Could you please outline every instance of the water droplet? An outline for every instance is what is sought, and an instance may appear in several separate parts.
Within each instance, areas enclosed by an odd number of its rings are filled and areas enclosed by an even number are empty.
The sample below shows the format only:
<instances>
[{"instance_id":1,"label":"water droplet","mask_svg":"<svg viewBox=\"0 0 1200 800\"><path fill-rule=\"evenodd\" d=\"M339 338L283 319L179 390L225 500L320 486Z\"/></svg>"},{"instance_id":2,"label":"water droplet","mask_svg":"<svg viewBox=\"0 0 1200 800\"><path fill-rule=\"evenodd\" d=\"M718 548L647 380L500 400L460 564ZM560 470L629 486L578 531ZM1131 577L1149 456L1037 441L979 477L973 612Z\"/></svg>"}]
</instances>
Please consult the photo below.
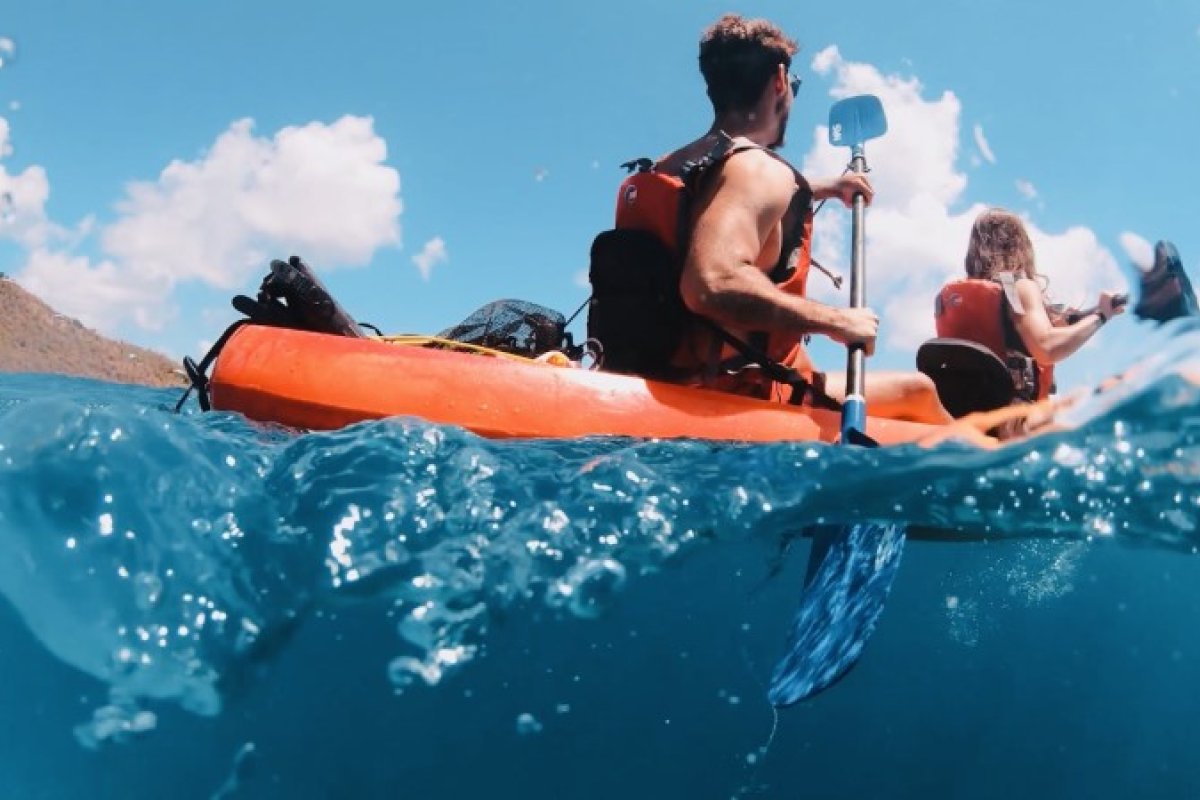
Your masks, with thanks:
<instances>
[{"instance_id":1,"label":"water droplet","mask_svg":"<svg viewBox=\"0 0 1200 800\"><path fill-rule=\"evenodd\" d=\"M14 222L16 217L15 200L13 194L8 191L0 193L0 224L8 225ZM1 151L0 155L4 155Z\"/></svg>"},{"instance_id":2,"label":"water droplet","mask_svg":"<svg viewBox=\"0 0 1200 800\"><path fill-rule=\"evenodd\" d=\"M0 37L0 69L13 63L16 57L16 48L15 43L11 38L5 37Z\"/></svg>"}]
</instances>

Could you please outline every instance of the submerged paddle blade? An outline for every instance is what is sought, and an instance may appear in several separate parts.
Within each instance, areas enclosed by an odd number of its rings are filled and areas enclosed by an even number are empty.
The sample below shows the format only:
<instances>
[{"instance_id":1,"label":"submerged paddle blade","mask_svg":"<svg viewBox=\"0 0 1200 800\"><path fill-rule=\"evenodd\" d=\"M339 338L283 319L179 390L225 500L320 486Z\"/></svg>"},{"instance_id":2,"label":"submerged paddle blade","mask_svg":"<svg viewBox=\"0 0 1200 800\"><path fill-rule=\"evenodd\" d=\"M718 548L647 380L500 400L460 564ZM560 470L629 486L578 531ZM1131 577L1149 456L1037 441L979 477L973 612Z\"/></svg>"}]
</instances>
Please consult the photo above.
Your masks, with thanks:
<instances>
[{"instance_id":1,"label":"submerged paddle blade","mask_svg":"<svg viewBox=\"0 0 1200 800\"><path fill-rule=\"evenodd\" d=\"M776 666L768 693L769 700L775 707L785 707L815 695L844 676L857 661L882 612L901 559L905 537L905 526L896 524L858 523L821 539L827 549L807 585L789 635L786 653Z\"/></svg>"},{"instance_id":2,"label":"submerged paddle blade","mask_svg":"<svg viewBox=\"0 0 1200 800\"><path fill-rule=\"evenodd\" d=\"M844 99L831 106L829 117L829 140L831 145L853 147L883 135L887 130L887 123L881 101L875 95L861 95Z\"/></svg>"}]
</instances>

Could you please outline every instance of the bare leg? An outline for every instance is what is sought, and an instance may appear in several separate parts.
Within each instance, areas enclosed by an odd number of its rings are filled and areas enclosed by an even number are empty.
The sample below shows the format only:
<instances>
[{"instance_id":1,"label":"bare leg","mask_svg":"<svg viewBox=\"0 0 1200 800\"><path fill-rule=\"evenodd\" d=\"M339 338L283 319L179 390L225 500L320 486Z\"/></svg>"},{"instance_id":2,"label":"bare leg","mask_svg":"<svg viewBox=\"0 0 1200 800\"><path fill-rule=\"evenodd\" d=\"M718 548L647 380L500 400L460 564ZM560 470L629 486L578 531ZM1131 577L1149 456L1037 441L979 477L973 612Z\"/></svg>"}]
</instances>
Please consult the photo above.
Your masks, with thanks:
<instances>
[{"instance_id":1,"label":"bare leg","mask_svg":"<svg viewBox=\"0 0 1200 800\"><path fill-rule=\"evenodd\" d=\"M874 416L938 424L953 422L953 418L941 405L934 383L928 376L918 372L870 372L866 377L865 384L868 413ZM846 382L844 373L829 373L827 377L826 392L835 398L843 401L846 393Z\"/></svg>"}]
</instances>

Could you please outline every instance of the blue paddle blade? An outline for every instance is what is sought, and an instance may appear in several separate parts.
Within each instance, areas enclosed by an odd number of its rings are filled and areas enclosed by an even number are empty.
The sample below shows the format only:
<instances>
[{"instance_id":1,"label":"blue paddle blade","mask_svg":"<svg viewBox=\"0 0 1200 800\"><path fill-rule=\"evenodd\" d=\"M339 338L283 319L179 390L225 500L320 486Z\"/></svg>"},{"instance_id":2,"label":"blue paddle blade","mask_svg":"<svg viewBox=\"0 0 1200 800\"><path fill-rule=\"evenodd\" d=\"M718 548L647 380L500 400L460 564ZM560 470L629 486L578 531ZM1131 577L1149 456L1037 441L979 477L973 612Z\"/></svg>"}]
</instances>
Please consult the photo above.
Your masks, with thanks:
<instances>
[{"instance_id":1,"label":"blue paddle blade","mask_svg":"<svg viewBox=\"0 0 1200 800\"><path fill-rule=\"evenodd\" d=\"M858 523L814 538L814 548L827 548L808 582L789 634L786 653L776 666L768 693L769 700L776 707L789 706L824 690L846 674L858 659L882 612L902 556L906 527L899 524Z\"/></svg>"},{"instance_id":2,"label":"blue paddle blade","mask_svg":"<svg viewBox=\"0 0 1200 800\"><path fill-rule=\"evenodd\" d=\"M861 95L844 99L831 106L829 117L829 140L831 145L854 147L885 134L887 130L887 122L881 101L875 95Z\"/></svg>"}]
</instances>

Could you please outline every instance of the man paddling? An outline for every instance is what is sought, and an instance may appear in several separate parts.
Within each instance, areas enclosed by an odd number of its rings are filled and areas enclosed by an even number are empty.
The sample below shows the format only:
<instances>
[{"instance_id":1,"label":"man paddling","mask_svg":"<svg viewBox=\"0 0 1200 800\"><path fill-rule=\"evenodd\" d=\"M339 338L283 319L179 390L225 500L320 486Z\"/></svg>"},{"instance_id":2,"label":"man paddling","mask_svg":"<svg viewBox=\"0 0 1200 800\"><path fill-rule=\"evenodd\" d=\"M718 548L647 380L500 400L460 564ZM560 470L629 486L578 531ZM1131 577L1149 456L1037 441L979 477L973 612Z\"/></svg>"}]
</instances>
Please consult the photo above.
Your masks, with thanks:
<instances>
[{"instance_id":1,"label":"man paddling","mask_svg":"<svg viewBox=\"0 0 1200 800\"><path fill-rule=\"evenodd\" d=\"M603 343L616 369L785 402L792 398L796 382L782 383L778 370L763 369L767 360L786 368L813 387L812 397L845 398L845 375L816 371L800 340L813 333L874 352L879 316L869 308L837 308L806 297L811 245L813 201L836 197L849 207L858 193L870 201L874 191L865 176L851 173L832 180L809 181L774 151L783 145L789 114L801 81L788 70L798 45L771 22L728 14L707 29L700 40L700 67L715 114L707 133L656 161L630 162L639 170L623 183L617 202L617 231L649 231L665 244L675 261L682 305L673 324L669 305L630 301L633 291L610 276L618 271L645 273L664 268L651 262L634 268L630 263L654 258L623 250L606 258L600 237L593 247L593 298L588 331ZM865 395L874 415L941 423L951 419L938 400L933 382L920 373L873 372ZM662 365L623 351L634 347L662 349Z\"/></svg>"}]
</instances>

